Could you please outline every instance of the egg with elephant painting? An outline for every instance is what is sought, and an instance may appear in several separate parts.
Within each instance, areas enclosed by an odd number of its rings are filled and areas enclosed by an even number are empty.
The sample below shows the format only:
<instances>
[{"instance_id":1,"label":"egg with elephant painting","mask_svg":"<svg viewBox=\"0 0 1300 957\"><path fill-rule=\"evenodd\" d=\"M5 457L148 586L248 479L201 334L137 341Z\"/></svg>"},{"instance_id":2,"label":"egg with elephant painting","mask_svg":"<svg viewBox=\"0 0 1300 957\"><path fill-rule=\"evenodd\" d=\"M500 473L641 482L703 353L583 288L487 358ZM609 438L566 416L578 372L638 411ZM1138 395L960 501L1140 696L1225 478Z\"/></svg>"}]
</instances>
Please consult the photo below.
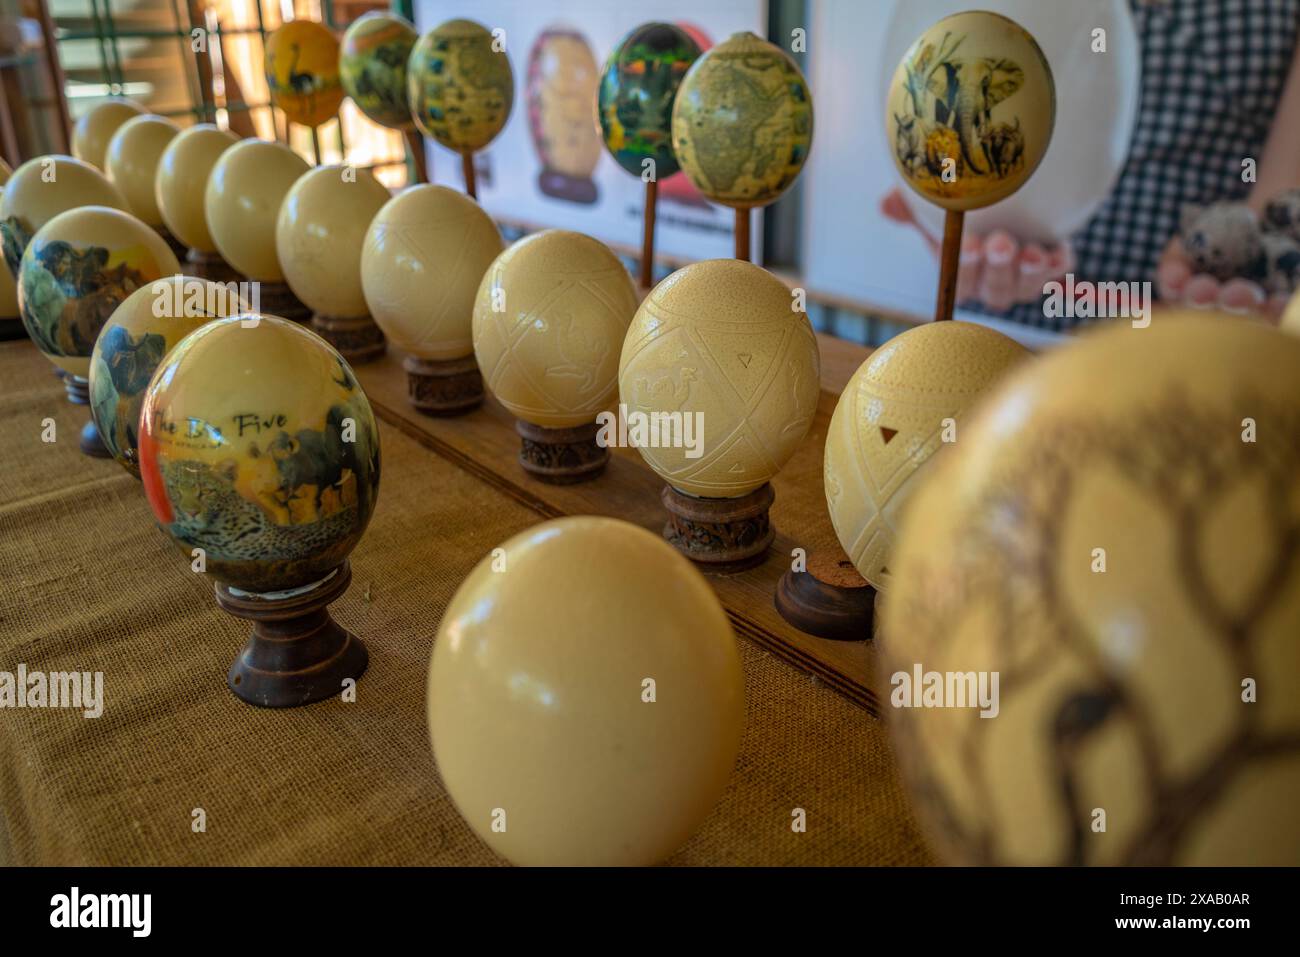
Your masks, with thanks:
<instances>
[{"instance_id":1,"label":"egg with elephant painting","mask_svg":"<svg viewBox=\"0 0 1300 957\"><path fill-rule=\"evenodd\" d=\"M414 126L407 100L406 77L407 63L418 36L410 22L390 12L372 11L362 15L349 26L342 39L339 62L341 82L345 91L368 118L382 126L394 129L408 130Z\"/></svg>"},{"instance_id":2,"label":"egg with elephant painting","mask_svg":"<svg viewBox=\"0 0 1300 957\"><path fill-rule=\"evenodd\" d=\"M484 148L499 134L511 112L514 98L514 75L505 47L485 26L469 20L454 19L435 27L419 39L412 51L407 70L408 105L418 128L443 146L458 152L473 152Z\"/></svg>"},{"instance_id":3,"label":"egg with elephant painting","mask_svg":"<svg viewBox=\"0 0 1300 957\"><path fill-rule=\"evenodd\" d=\"M133 100L120 98L110 98L100 102L79 117L74 127L71 147L73 156L100 169L105 169L105 158L109 143L116 132L126 121L149 112L145 107Z\"/></svg>"},{"instance_id":4,"label":"egg with elephant painting","mask_svg":"<svg viewBox=\"0 0 1300 957\"><path fill-rule=\"evenodd\" d=\"M156 197L155 184L162 156L169 144L180 133L180 129L172 120L156 115L143 115L129 120L120 127L111 140L106 155L106 171L110 179L123 193L130 212L150 226L159 227L164 224Z\"/></svg>"},{"instance_id":5,"label":"egg with elephant painting","mask_svg":"<svg viewBox=\"0 0 1300 957\"><path fill-rule=\"evenodd\" d=\"M303 19L286 22L266 38L264 61L265 74L272 102L282 110L289 121L311 127L318 126L335 116L345 95L339 72L339 43L332 32L317 21Z\"/></svg>"},{"instance_id":6,"label":"egg with elephant painting","mask_svg":"<svg viewBox=\"0 0 1300 957\"><path fill-rule=\"evenodd\" d=\"M380 476L379 434L369 402L349 365L333 347L301 325L273 316L252 314L212 320L184 338L166 357L146 389L140 420L139 459L144 489L157 522L191 561L201 553L207 574L234 588L261 594L308 586L323 579L339 566L357 544L375 508Z\"/></svg>"},{"instance_id":7,"label":"egg with elephant painting","mask_svg":"<svg viewBox=\"0 0 1300 957\"><path fill-rule=\"evenodd\" d=\"M104 444L115 460L138 478L138 424L144 393L156 368L183 337L215 318L239 314L248 308L233 288L194 277L173 275L134 290L111 315L96 340L89 368L90 409Z\"/></svg>"},{"instance_id":8,"label":"egg with elephant painting","mask_svg":"<svg viewBox=\"0 0 1300 957\"><path fill-rule=\"evenodd\" d=\"M158 233L128 213L107 207L91 206L64 212L51 219L33 236L21 260L18 281L18 296L24 325L35 344L52 362L73 375L87 378L93 349L100 331L118 306L137 290L181 271L175 255Z\"/></svg>"}]
</instances>

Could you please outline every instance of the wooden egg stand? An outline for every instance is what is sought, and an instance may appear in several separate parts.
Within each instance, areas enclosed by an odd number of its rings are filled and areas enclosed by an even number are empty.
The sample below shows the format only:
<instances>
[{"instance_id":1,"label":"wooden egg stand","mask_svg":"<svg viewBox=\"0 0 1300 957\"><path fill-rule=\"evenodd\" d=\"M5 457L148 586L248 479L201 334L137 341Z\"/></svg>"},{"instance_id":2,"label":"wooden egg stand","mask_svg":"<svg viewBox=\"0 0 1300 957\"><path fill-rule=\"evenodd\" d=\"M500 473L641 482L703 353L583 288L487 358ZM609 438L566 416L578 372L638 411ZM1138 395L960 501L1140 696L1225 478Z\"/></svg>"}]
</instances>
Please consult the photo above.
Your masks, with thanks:
<instances>
[{"instance_id":1,"label":"wooden egg stand","mask_svg":"<svg viewBox=\"0 0 1300 957\"><path fill-rule=\"evenodd\" d=\"M98 458L110 458L111 454L103 441L92 415L79 432L79 449L86 455ZM86 378L70 374L64 374L63 378L68 401L74 405L89 406L89 383Z\"/></svg>"}]
</instances>

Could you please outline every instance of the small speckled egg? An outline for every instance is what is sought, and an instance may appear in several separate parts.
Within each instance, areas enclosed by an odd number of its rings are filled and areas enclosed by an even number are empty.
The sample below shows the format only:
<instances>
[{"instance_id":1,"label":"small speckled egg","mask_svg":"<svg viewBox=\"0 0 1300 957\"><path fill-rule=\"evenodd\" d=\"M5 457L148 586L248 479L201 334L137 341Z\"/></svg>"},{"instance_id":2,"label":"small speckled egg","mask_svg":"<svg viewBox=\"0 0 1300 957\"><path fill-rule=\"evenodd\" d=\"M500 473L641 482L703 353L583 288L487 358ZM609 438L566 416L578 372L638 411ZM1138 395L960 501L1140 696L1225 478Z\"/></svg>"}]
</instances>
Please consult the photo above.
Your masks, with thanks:
<instances>
[{"instance_id":1,"label":"small speckled egg","mask_svg":"<svg viewBox=\"0 0 1300 957\"><path fill-rule=\"evenodd\" d=\"M106 156L106 169L109 179L119 188L126 200L130 212L150 226L161 226L163 221L156 198L155 183L163 152L181 130L175 123L164 117L153 115L142 115L129 120L120 127L110 141Z\"/></svg>"},{"instance_id":2,"label":"small speckled egg","mask_svg":"<svg viewBox=\"0 0 1300 957\"><path fill-rule=\"evenodd\" d=\"M593 422L599 412L612 409L616 399L619 350L636 307L636 293L631 278L619 260L603 243L583 234L562 230L547 230L530 235L507 248L488 268L477 292L472 325L474 352L483 378L496 397L518 418L543 428L567 428Z\"/></svg>"},{"instance_id":3,"label":"small speckled egg","mask_svg":"<svg viewBox=\"0 0 1300 957\"><path fill-rule=\"evenodd\" d=\"M213 319L241 313L247 308L236 292L226 286L201 279L177 275L161 279L133 291L111 315L96 340L89 369L90 409L105 446L117 461L138 478L138 423L144 392L156 368L183 337Z\"/></svg>"},{"instance_id":4,"label":"small speckled egg","mask_svg":"<svg viewBox=\"0 0 1300 957\"><path fill-rule=\"evenodd\" d=\"M284 274L276 252L276 224L281 204L293 184L311 168L300 156L281 143L261 140L243 140L221 153L207 180L204 202L206 222L218 251L226 262L249 279L267 282L283 282Z\"/></svg>"},{"instance_id":5,"label":"small speckled egg","mask_svg":"<svg viewBox=\"0 0 1300 957\"><path fill-rule=\"evenodd\" d=\"M361 249L371 221L390 198L389 191L367 171L341 166L323 166L306 173L293 185L281 206L276 225L276 249L286 280L297 298L320 315L336 318L356 318L368 315L361 279Z\"/></svg>"},{"instance_id":6,"label":"small speckled egg","mask_svg":"<svg viewBox=\"0 0 1300 957\"><path fill-rule=\"evenodd\" d=\"M113 98L105 100L90 109L78 119L73 130L72 145L73 156L102 170L105 166L105 158L109 143L119 127L129 120L148 112L145 107L133 100Z\"/></svg>"},{"instance_id":7,"label":"small speckled egg","mask_svg":"<svg viewBox=\"0 0 1300 957\"><path fill-rule=\"evenodd\" d=\"M204 205L204 197L208 178L217 161L224 152L240 141L236 135L210 124L201 124L182 131L168 144L159 161L155 186L155 199L165 226L179 240L191 248L207 253L216 253L216 246L208 228Z\"/></svg>"},{"instance_id":8,"label":"small speckled egg","mask_svg":"<svg viewBox=\"0 0 1300 957\"><path fill-rule=\"evenodd\" d=\"M653 289L638 309L623 346L619 374L620 398L630 414L699 414L704 436L694 458L686 447L639 447L640 454L663 479L680 491L700 497L727 498L743 496L767 483L792 455L813 421L820 391L820 363L816 339L806 313L795 310L791 290L764 269L746 262L728 259L694 263L670 275Z\"/></svg>"},{"instance_id":9,"label":"small speckled egg","mask_svg":"<svg viewBox=\"0 0 1300 957\"><path fill-rule=\"evenodd\" d=\"M464 819L493 850L518 865L650 865L669 857L703 821L721 796L734 766L744 722L743 678L733 632L713 589L691 563L655 534L617 519L584 516L552 520L524 531L478 565L459 588L439 625L429 672L428 715L431 741L441 778Z\"/></svg>"},{"instance_id":10,"label":"small speckled egg","mask_svg":"<svg viewBox=\"0 0 1300 957\"><path fill-rule=\"evenodd\" d=\"M514 96L514 76L505 48L494 49L498 44L486 27L469 20L454 19L435 27L419 39L412 51L407 69L408 104L413 118L421 130L445 147L460 152L481 150L499 134L511 112Z\"/></svg>"},{"instance_id":11,"label":"small speckled egg","mask_svg":"<svg viewBox=\"0 0 1300 957\"><path fill-rule=\"evenodd\" d=\"M1028 350L1003 334L974 323L943 321L914 327L886 342L861 365L842 393L829 426L824 455L824 480L828 509L840 543L860 573L878 590L886 587L900 509L905 505L920 470L945 443L961 440L960 425L967 410L1015 365L1028 357Z\"/></svg>"},{"instance_id":12,"label":"small speckled egg","mask_svg":"<svg viewBox=\"0 0 1300 957\"><path fill-rule=\"evenodd\" d=\"M54 217L34 235L22 257L18 278L19 300L24 325L35 344L51 361L71 374L85 378L89 374L90 358L100 330L119 305L136 290L181 271L176 257L158 233L128 213L107 207L92 206L74 209Z\"/></svg>"},{"instance_id":13,"label":"small speckled egg","mask_svg":"<svg viewBox=\"0 0 1300 957\"><path fill-rule=\"evenodd\" d=\"M420 184L389 200L374 218L366 234L361 257L361 279L370 314L396 348L422 359L444 360L467 357L473 353L472 320L477 291L487 269L505 247L494 221L474 200L457 191L441 186Z\"/></svg>"}]
</instances>

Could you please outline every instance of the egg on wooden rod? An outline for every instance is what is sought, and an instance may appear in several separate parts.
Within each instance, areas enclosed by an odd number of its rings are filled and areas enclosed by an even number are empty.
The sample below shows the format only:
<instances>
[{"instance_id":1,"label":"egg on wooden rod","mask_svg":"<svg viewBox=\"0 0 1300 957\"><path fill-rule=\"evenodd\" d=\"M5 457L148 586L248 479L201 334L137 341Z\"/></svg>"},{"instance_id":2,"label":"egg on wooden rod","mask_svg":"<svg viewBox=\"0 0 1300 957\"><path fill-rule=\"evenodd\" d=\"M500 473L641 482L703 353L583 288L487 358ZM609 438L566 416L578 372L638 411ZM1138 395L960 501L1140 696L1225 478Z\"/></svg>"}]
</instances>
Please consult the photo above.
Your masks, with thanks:
<instances>
[{"instance_id":1,"label":"egg on wooden rod","mask_svg":"<svg viewBox=\"0 0 1300 957\"><path fill-rule=\"evenodd\" d=\"M220 256L208 226L204 203L207 181L219 157L240 140L235 134L210 124L201 124L182 131L170 141L159 160L154 187L155 199L164 225L177 240L187 248L186 259L193 273L202 278L223 281L236 279L237 275Z\"/></svg>"},{"instance_id":2,"label":"egg on wooden rod","mask_svg":"<svg viewBox=\"0 0 1300 957\"><path fill-rule=\"evenodd\" d=\"M636 305L636 292L630 276L614 253L591 236L564 230L547 230L525 237L502 252L486 271L477 293L472 322L474 352L487 387L516 418L522 441L520 464L537 479L559 483L589 480L602 472L608 460L608 447L598 443L597 415L614 409L618 385L618 356Z\"/></svg>"},{"instance_id":3,"label":"egg on wooden rod","mask_svg":"<svg viewBox=\"0 0 1300 957\"><path fill-rule=\"evenodd\" d=\"M431 741L442 781L464 819L495 852L519 865L651 865L671 855L706 818L725 788L734 765L744 723L744 688L736 641L724 609L704 577L657 536L622 520L584 516L547 521L513 537L475 568L458 590L441 621L430 664L427 707Z\"/></svg>"},{"instance_id":4,"label":"egg on wooden rod","mask_svg":"<svg viewBox=\"0 0 1300 957\"><path fill-rule=\"evenodd\" d=\"M138 478L138 425L145 389L159 364L184 336L215 318L240 314L248 309L234 288L190 276L172 275L136 289L113 312L99 334L92 353L88 377L91 412L108 452L129 472Z\"/></svg>"},{"instance_id":5,"label":"egg on wooden rod","mask_svg":"<svg viewBox=\"0 0 1300 957\"><path fill-rule=\"evenodd\" d=\"M774 498L769 481L791 457L813 421L820 392L820 361L815 335L806 313L798 310L790 289L765 269L740 260L713 260L690 264L661 281L643 301L628 330L619 365L619 388L629 439L649 465L668 483L662 496L670 518L664 534L689 556L716 569L731 569L761 561L774 535L767 513Z\"/></svg>"},{"instance_id":6,"label":"egg on wooden rod","mask_svg":"<svg viewBox=\"0 0 1300 957\"><path fill-rule=\"evenodd\" d=\"M358 677L365 667L365 649L354 636L319 615L346 589L351 574L347 560L365 530L377 500L380 469L379 434L369 403L346 360L318 335L286 319L253 313L210 321L184 338L163 360L147 388L140 417L139 462L144 487L157 522L196 567L215 578L218 604L231 614L254 621L254 634L227 676L232 692L251 703L273 707L305 703L339 693L344 679Z\"/></svg>"},{"instance_id":7,"label":"egg on wooden rod","mask_svg":"<svg viewBox=\"0 0 1300 957\"><path fill-rule=\"evenodd\" d=\"M473 352L473 314L476 295L483 276L504 245L494 221L471 197L439 185L420 185L405 190L382 206L367 230L361 257L361 282L370 314L393 345L407 354L402 366L407 370L411 403L423 411L441 415L467 412L483 401L482 379Z\"/></svg>"},{"instance_id":8,"label":"egg on wooden rod","mask_svg":"<svg viewBox=\"0 0 1300 957\"><path fill-rule=\"evenodd\" d=\"M119 190L96 168L81 160L61 155L35 157L20 165L6 183L0 203L0 231L5 261L12 275L17 278L23 253L32 236L51 219L62 212L90 205L126 210L126 201Z\"/></svg>"},{"instance_id":9,"label":"egg on wooden rod","mask_svg":"<svg viewBox=\"0 0 1300 957\"><path fill-rule=\"evenodd\" d=\"M180 132L179 126L165 117L150 114L132 118L121 126L110 141L106 155L106 171L109 178L122 192L131 213L147 224L156 228L163 227L163 220L156 197L155 185L161 158L167 147Z\"/></svg>"},{"instance_id":10,"label":"egg on wooden rod","mask_svg":"<svg viewBox=\"0 0 1300 957\"><path fill-rule=\"evenodd\" d=\"M285 23L267 36L264 59L265 74L272 102L283 111L289 121L312 127L318 126L335 115L344 97L339 71L339 43L331 31L321 23L310 19L295 19Z\"/></svg>"},{"instance_id":11,"label":"egg on wooden rod","mask_svg":"<svg viewBox=\"0 0 1300 957\"><path fill-rule=\"evenodd\" d=\"M407 69L408 104L413 118L420 130L443 146L459 153L472 153L484 148L501 132L511 112L514 96L513 71L504 45L483 25L466 19L453 19L439 25L420 38L412 50Z\"/></svg>"},{"instance_id":12,"label":"egg on wooden rod","mask_svg":"<svg viewBox=\"0 0 1300 957\"><path fill-rule=\"evenodd\" d=\"M131 119L149 112L144 106L133 100L121 98L110 98L100 102L78 118L73 130L71 149L73 156L100 169L105 169L105 158L110 141L119 128Z\"/></svg>"},{"instance_id":13,"label":"egg on wooden rod","mask_svg":"<svg viewBox=\"0 0 1300 957\"><path fill-rule=\"evenodd\" d=\"M1293 536L1300 491L1300 340L1235 316L1165 311L1142 330L1118 323L1018 368L983 401L953 448L935 459L904 512L878 641L891 682L891 727L905 780L938 848L954 863L1034 865L1285 865L1300 860L1300 820L1294 812L1300 769L1300 571Z\"/></svg>"},{"instance_id":14,"label":"egg on wooden rod","mask_svg":"<svg viewBox=\"0 0 1300 957\"><path fill-rule=\"evenodd\" d=\"M945 321L919 325L885 342L860 366L842 392L829 426L824 453L824 485L829 513L838 539L859 573L878 590L886 588L900 513L931 457L943 447L965 439L960 428L970 407L1012 369L1030 356L1027 350L1008 336L972 322Z\"/></svg>"},{"instance_id":15,"label":"egg on wooden rod","mask_svg":"<svg viewBox=\"0 0 1300 957\"><path fill-rule=\"evenodd\" d=\"M408 58L418 38L412 23L388 11L370 11L353 21L342 38L339 59L339 71L343 89L365 115L375 123L388 128L402 130L413 129L414 123L407 102L406 78Z\"/></svg>"}]
</instances>

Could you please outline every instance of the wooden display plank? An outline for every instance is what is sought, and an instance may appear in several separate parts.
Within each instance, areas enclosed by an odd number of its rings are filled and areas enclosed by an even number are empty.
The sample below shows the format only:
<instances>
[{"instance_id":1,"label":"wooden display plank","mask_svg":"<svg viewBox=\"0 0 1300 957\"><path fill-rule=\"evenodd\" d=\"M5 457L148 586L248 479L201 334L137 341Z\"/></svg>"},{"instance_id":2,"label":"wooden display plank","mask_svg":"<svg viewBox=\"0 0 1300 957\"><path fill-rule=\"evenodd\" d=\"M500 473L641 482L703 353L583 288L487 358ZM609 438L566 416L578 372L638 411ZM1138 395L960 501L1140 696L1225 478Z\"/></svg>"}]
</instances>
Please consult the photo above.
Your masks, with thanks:
<instances>
[{"instance_id":1,"label":"wooden display plank","mask_svg":"<svg viewBox=\"0 0 1300 957\"><path fill-rule=\"evenodd\" d=\"M836 642L809 636L786 623L773 605L777 582L790 565L793 548L838 547L822 495L822 450L829 421L841 388L870 350L835 339L819 335L822 358L822 392L813 426L793 457L772 483L777 496L771 514L778 535L766 561L759 567L733 575L708 575L738 632L814 676L874 714L879 714L880 686L877 682L875 652L871 642ZM438 418L422 415L407 402L407 380L398 354L391 350L382 360L357 367L356 372L378 416L452 462L545 517L587 514L610 516L630 521L660 534L666 517L659 497L663 483L634 449L614 449L608 469L597 479L577 485L553 486L532 480L518 463L519 443L512 416L490 396L481 409L459 418Z\"/></svg>"}]
</instances>

